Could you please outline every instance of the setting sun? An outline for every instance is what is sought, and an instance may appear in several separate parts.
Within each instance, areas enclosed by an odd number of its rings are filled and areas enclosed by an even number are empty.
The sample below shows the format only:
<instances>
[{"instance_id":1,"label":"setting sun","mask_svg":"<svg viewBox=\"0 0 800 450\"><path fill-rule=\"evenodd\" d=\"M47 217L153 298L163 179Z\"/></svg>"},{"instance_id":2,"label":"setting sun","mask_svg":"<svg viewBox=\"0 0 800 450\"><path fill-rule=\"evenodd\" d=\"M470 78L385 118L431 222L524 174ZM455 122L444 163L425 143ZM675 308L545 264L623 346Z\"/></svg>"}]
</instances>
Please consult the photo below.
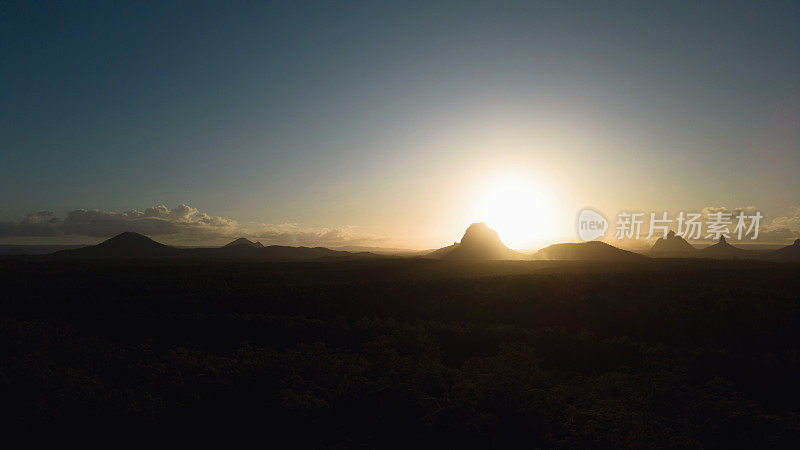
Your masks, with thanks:
<instances>
[{"instance_id":1,"label":"setting sun","mask_svg":"<svg viewBox=\"0 0 800 450\"><path fill-rule=\"evenodd\" d=\"M538 183L533 177L522 174L506 174L492 179L480 190L475 215L476 221L482 221L497 231L503 242L510 247L520 249L533 248L535 244L552 235L555 227L556 208L552 196L546 187Z\"/></svg>"}]
</instances>

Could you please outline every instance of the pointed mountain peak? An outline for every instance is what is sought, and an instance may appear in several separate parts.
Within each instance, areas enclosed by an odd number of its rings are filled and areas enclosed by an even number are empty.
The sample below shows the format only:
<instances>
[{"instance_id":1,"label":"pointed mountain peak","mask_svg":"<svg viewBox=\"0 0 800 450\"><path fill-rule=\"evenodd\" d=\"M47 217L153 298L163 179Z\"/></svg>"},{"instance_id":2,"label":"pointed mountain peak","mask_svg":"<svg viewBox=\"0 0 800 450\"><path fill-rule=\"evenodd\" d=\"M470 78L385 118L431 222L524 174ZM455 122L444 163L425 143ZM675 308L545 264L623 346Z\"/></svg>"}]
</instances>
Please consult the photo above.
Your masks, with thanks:
<instances>
[{"instance_id":1,"label":"pointed mountain peak","mask_svg":"<svg viewBox=\"0 0 800 450\"><path fill-rule=\"evenodd\" d=\"M240 247L240 246L256 248L263 248L263 244L257 241L255 242L251 241L247 238L241 237L229 243L224 246L225 248L232 247Z\"/></svg>"},{"instance_id":2,"label":"pointed mountain peak","mask_svg":"<svg viewBox=\"0 0 800 450\"><path fill-rule=\"evenodd\" d=\"M674 231L670 229L667 235L667 239L671 239L675 237L676 235Z\"/></svg>"},{"instance_id":3,"label":"pointed mountain peak","mask_svg":"<svg viewBox=\"0 0 800 450\"><path fill-rule=\"evenodd\" d=\"M727 244L726 239L724 235L720 235L719 242L721 244Z\"/></svg>"}]
</instances>

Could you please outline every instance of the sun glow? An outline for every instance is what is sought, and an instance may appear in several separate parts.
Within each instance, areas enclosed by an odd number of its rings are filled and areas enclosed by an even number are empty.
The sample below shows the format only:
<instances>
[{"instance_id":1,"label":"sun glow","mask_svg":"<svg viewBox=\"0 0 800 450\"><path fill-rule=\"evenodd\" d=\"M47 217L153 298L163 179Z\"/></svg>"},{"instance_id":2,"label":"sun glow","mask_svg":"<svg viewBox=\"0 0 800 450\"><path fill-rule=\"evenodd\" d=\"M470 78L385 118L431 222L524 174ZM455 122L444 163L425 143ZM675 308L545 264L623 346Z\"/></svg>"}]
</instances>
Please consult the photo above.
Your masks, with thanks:
<instances>
[{"instance_id":1,"label":"sun glow","mask_svg":"<svg viewBox=\"0 0 800 450\"><path fill-rule=\"evenodd\" d=\"M557 208L551 195L545 187L537 183L532 177L519 174L508 174L491 179L480 191L474 217L479 221L483 221L491 228L497 231L501 239L507 246L517 249L532 249L554 235L556 226Z\"/></svg>"}]
</instances>

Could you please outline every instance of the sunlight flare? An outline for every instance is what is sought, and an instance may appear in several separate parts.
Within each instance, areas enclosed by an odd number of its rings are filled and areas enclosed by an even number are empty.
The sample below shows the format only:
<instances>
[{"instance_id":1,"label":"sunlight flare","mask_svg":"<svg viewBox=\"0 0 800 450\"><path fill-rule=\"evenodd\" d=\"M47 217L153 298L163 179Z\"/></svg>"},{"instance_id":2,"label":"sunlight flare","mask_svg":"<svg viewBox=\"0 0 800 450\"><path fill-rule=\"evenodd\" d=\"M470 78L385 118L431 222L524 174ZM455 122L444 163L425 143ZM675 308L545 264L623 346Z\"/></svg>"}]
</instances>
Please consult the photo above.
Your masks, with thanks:
<instances>
[{"instance_id":1,"label":"sunlight flare","mask_svg":"<svg viewBox=\"0 0 800 450\"><path fill-rule=\"evenodd\" d=\"M510 173L494 177L480 189L475 214L476 221L482 221L497 231L504 243L510 247L520 249L532 248L541 241L552 236L555 230L556 205L551 194L547 188L530 175Z\"/></svg>"}]
</instances>

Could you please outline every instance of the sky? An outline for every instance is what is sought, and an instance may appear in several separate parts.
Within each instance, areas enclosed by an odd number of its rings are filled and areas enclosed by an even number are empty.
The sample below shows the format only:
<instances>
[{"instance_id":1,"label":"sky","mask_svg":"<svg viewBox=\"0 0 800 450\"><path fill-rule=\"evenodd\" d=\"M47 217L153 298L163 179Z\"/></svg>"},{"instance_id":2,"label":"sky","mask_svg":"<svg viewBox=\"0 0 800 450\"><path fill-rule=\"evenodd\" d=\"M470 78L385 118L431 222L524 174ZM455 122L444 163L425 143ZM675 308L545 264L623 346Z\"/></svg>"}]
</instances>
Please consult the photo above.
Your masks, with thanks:
<instances>
[{"instance_id":1,"label":"sky","mask_svg":"<svg viewBox=\"0 0 800 450\"><path fill-rule=\"evenodd\" d=\"M130 228L167 243L221 244L243 234L270 243L297 245L357 245L425 249L457 242L470 222L487 221L513 248L537 248L554 242L576 241L575 218L582 208L591 207L612 220L620 211L669 212L746 208L763 213L763 237L790 242L800 231L800 2L301 2L24 2L0 1L0 243L93 243Z\"/></svg>"}]
</instances>

